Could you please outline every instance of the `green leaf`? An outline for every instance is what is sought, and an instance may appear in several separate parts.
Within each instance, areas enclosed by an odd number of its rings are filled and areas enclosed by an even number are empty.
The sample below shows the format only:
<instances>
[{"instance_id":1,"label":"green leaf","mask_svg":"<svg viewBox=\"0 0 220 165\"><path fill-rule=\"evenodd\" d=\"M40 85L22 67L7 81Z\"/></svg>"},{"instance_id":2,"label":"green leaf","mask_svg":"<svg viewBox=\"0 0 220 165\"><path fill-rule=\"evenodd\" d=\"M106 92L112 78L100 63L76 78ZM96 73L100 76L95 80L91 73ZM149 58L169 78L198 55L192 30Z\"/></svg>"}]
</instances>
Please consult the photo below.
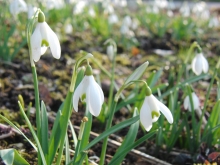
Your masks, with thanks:
<instances>
[{"instance_id":1,"label":"green leaf","mask_svg":"<svg viewBox=\"0 0 220 165\"><path fill-rule=\"evenodd\" d=\"M0 118L1 118L6 122L12 127L18 131L32 146L37 152L37 146L36 148L35 144L33 144L31 140L23 134L23 132L16 126L10 121L6 118L0 114Z\"/></svg>"},{"instance_id":2,"label":"green leaf","mask_svg":"<svg viewBox=\"0 0 220 165\"><path fill-rule=\"evenodd\" d=\"M122 162L124 158L124 157L128 154L123 151L125 147L126 148L129 144L133 144L136 138L138 131L139 125L139 121L138 121L134 123L133 123L130 128L128 133L123 141L122 145L119 147L115 154L110 163L111 165L111 162L114 162L116 158L120 155L124 155L122 156L118 159L118 162ZM138 115L138 111L136 108L134 111L133 117L137 116Z\"/></svg>"},{"instance_id":3,"label":"green leaf","mask_svg":"<svg viewBox=\"0 0 220 165\"><path fill-rule=\"evenodd\" d=\"M66 133L69 119L72 112L72 98L73 92L71 92L69 91L66 98L64 103L62 107L62 110L59 110L57 114L59 117L56 118L56 123L54 126L52 134L50 140L49 144L49 148L50 154L48 155L48 159L49 163L47 164L52 164L52 162L54 158L59 146L60 146L61 142L62 142L64 146L65 137Z\"/></svg>"},{"instance_id":4,"label":"green leaf","mask_svg":"<svg viewBox=\"0 0 220 165\"><path fill-rule=\"evenodd\" d=\"M130 83L132 81L138 80L144 73L149 64L148 60L147 62L144 63L135 70L127 79L124 84L126 85Z\"/></svg>"},{"instance_id":5,"label":"green leaf","mask_svg":"<svg viewBox=\"0 0 220 165\"><path fill-rule=\"evenodd\" d=\"M46 107L43 101L41 103L41 134L42 140L41 138L42 142L41 140L42 149L46 159L47 161L48 152L49 154L48 141L48 119Z\"/></svg>"},{"instance_id":6,"label":"green leaf","mask_svg":"<svg viewBox=\"0 0 220 165\"><path fill-rule=\"evenodd\" d=\"M65 159L66 157L65 162L66 165L70 163L70 154L69 147L70 149L69 144L68 135L66 132L65 143Z\"/></svg>"},{"instance_id":7,"label":"green leaf","mask_svg":"<svg viewBox=\"0 0 220 165\"><path fill-rule=\"evenodd\" d=\"M97 137L86 146L82 151L88 150L91 147L104 138L117 131L134 123L138 121L139 119L139 115L134 117L133 117L118 124L105 131Z\"/></svg>"},{"instance_id":8,"label":"green leaf","mask_svg":"<svg viewBox=\"0 0 220 165\"><path fill-rule=\"evenodd\" d=\"M186 84L190 84L206 77L207 77L207 74L202 74L198 76L194 76L180 83L179 83L175 86L165 92L160 96L159 101L162 97L163 98L168 95L171 94L169 93L177 89L178 88L180 88L186 85Z\"/></svg>"},{"instance_id":9,"label":"green leaf","mask_svg":"<svg viewBox=\"0 0 220 165\"><path fill-rule=\"evenodd\" d=\"M90 134L92 125L92 116L88 109L89 108L86 108L86 112L85 115L88 119L88 123L87 121L84 128L84 130L81 142L79 147L79 151L80 151L85 147L86 147L87 144L88 146ZM78 156L77 154L77 160L75 161L78 161L83 155L81 152Z\"/></svg>"},{"instance_id":10,"label":"green leaf","mask_svg":"<svg viewBox=\"0 0 220 165\"><path fill-rule=\"evenodd\" d=\"M29 163L16 151L18 150L12 149L3 149L5 150L0 150L0 156L3 162L7 165L29 165Z\"/></svg>"},{"instance_id":11,"label":"green leaf","mask_svg":"<svg viewBox=\"0 0 220 165\"><path fill-rule=\"evenodd\" d=\"M108 164L111 165L116 165L121 163L121 160L123 160L124 154L127 154L128 152L141 144L154 135L157 131L154 131L145 135L134 143L126 146L125 149L124 147L122 151L121 149L121 153L125 153L123 154L120 154L115 157L113 161L110 161L112 162Z\"/></svg>"},{"instance_id":12,"label":"green leaf","mask_svg":"<svg viewBox=\"0 0 220 165\"><path fill-rule=\"evenodd\" d=\"M43 165L47 165L44 153L43 152L41 145L38 138L32 125L30 122L30 121L26 115L22 106L18 100L19 107L22 114L25 119L26 122L31 132L34 139L37 144L38 151L40 154L40 158L43 164Z\"/></svg>"}]
</instances>

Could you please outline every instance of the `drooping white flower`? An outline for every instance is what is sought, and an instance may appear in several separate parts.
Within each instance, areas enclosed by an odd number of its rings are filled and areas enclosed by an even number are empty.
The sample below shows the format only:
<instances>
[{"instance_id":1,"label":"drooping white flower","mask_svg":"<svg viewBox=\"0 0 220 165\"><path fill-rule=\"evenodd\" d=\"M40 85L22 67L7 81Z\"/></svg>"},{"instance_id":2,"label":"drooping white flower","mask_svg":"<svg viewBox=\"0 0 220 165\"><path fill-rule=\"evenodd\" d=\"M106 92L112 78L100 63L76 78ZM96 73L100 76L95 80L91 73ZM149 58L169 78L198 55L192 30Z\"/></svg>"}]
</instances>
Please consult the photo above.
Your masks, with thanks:
<instances>
[{"instance_id":1,"label":"drooping white flower","mask_svg":"<svg viewBox=\"0 0 220 165\"><path fill-rule=\"evenodd\" d=\"M103 92L101 88L95 80L91 72L91 66L87 66L85 76L81 82L77 87L73 95L73 106L75 111L78 112L78 106L79 98L81 98L81 100L86 102L86 106L87 106L89 110L92 115L97 116L99 115L104 101L104 96Z\"/></svg>"},{"instance_id":2,"label":"drooping white flower","mask_svg":"<svg viewBox=\"0 0 220 165\"><path fill-rule=\"evenodd\" d=\"M29 4L28 7L28 12L27 12L29 20L31 18L33 18L31 17L35 15L33 14L37 11L37 7L35 7Z\"/></svg>"},{"instance_id":3,"label":"drooping white flower","mask_svg":"<svg viewBox=\"0 0 220 165\"><path fill-rule=\"evenodd\" d=\"M199 99L195 93L193 91L191 94L192 96L193 106L195 110L198 110L200 105L200 103ZM191 107L190 100L189 96L186 96L184 100L184 109L191 111Z\"/></svg>"},{"instance_id":4,"label":"drooping white flower","mask_svg":"<svg viewBox=\"0 0 220 165\"><path fill-rule=\"evenodd\" d=\"M46 51L48 47L50 47L52 54L54 58L59 59L61 54L61 50L60 43L57 36L48 25L45 21L45 18L43 13L41 12L39 12L38 18L38 22L34 31L31 37L31 50L33 58L33 59L36 63L40 58L40 56L44 54Z\"/></svg>"},{"instance_id":5,"label":"drooping white flower","mask_svg":"<svg viewBox=\"0 0 220 165\"><path fill-rule=\"evenodd\" d=\"M88 12L89 16L93 17L93 19L96 15L95 10L91 7L90 7Z\"/></svg>"},{"instance_id":6,"label":"drooping white flower","mask_svg":"<svg viewBox=\"0 0 220 165\"><path fill-rule=\"evenodd\" d=\"M111 14L108 18L108 22L109 24L113 24L118 23L118 16L117 15L113 13L114 14Z\"/></svg>"},{"instance_id":7,"label":"drooping white flower","mask_svg":"<svg viewBox=\"0 0 220 165\"><path fill-rule=\"evenodd\" d=\"M69 23L67 24L66 25L64 28L65 33L67 34L71 34L73 30L73 28L71 24Z\"/></svg>"},{"instance_id":8,"label":"drooping white flower","mask_svg":"<svg viewBox=\"0 0 220 165\"><path fill-rule=\"evenodd\" d=\"M189 17L190 15L190 8L187 1L185 1L182 6L181 6L179 10L183 17Z\"/></svg>"},{"instance_id":9,"label":"drooping white flower","mask_svg":"<svg viewBox=\"0 0 220 165\"><path fill-rule=\"evenodd\" d=\"M9 7L10 13L15 16L16 15L20 13L21 12L26 12L27 10L27 5L24 0L12 0Z\"/></svg>"},{"instance_id":10,"label":"drooping white flower","mask_svg":"<svg viewBox=\"0 0 220 165\"><path fill-rule=\"evenodd\" d=\"M113 60L114 54L114 49L113 44L112 46L111 44L107 46L107 48L106 52L110 60Z\"/></svg>"},{"instance_id":11,"label":"drooping white flower","mask_svg":"<svg viewBox=\"0 0 220 165\"><path fill-rule=\"evenodd\" d=\"M198 53L195 57L192 62L192 68L193 72L197 75L200 75L202 72L207 73L209 68L209 65L207 60L203 55L202 53Z\"/></svg>"},{"instance_id":12,"label":"drooping white flower","mask_svg":"<svg viewBox=\"0 0 220 165\"><path fill-rule=\"evenodd\" d=\"M86 7L87 3L87 1L78 1L74 7L73 12L74 15L78 15L82 13L83 12L85 7Z\"/></svg>"},{"instance_id":13,"label":"drooping white flower","mask_svg":"<svg viewBox=\"0 0 220 165\"><path fill-rule=\"evenodd\" d=\"M123 25L129 27L132 25L132 21L131 17L127 15L128 16L125 16L122 22Z\"/></svg>"},{"instance_id":14,"label":"drooping white flower","mask_svg":"<svg viewBox=\"0 0 220 165\"><path fill-rule=\"evenodd\" d=\"M149 131L152 127L152 123L157 121L160 115L160 112L162 112L170 124L174 123L173 122L173 118L172 114L168 108L155 97L152 94L150 88L148 87L147 95L146 96L143 104L140 111L140 120L143 126L145 127L146 131Z\"/></svg>"}]
</instances>

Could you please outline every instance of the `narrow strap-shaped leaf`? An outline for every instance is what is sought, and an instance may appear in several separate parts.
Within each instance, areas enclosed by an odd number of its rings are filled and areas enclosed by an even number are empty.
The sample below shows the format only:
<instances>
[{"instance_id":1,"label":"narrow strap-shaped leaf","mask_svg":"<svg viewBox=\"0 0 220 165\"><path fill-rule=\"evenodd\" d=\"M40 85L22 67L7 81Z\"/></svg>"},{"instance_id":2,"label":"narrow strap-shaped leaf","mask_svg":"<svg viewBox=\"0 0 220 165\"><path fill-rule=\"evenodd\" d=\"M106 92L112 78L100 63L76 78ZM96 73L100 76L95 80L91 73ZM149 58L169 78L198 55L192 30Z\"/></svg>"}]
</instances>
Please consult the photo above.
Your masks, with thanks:
<instances>
[{"instance_id":1,"label":"narrow strap-shaped leaf","mask_svg":"<svg viewBox=\"0 0 220 165\"><path fill-rule=\"evenodd\" d=\"M72 112L72 103L71 101L73 93L69 91L66 98L63 106L61 111L57 113L61 113L61 114L58 121L57 120L58 124L57 123L56 128L53 130L54 132L53 136L51 136L49 145L49 149L50 153L48 159L48 164L52 164L52 162L54 158L59 146L63 147L65 140L66 131L67 131L68 122L70 115ZM61 148L59 155L62 151L62 149ZM58 164L58 161L57 162Z\"/></svg>"},{"instance_id":2,"label":"narrow strap-shaped leaf","mask_svg":"<svg viewBox=\"0 0 220 165\"><path fill-rule=\"evenodd\" d=\"M35 144L33 144L31 140L26 136L25 135L21 130L10 121L6 118L0 114L0 118L1 118L6 122L12 127L18 131L31 145L37 152L37 146L36 148Z\"/></svg>"},{"instance_id":3,"label":"narrow strap-shaped leaf","mask_svg":"<svg viewBox=\"0 0 220 165\"><path fill-rule=\"evenodd\" d=\"M37 136L32 125L29 120L24 111L22 106L18 100L19 107L22 114L25 119L26 122L32 134L34 139L37 144L38 151L40 154L40 158L43 164L43 165L47 165L46 161L41 145Z\"/></svg>"},{"instance_id":4,"label":"narrow strap-shaped leaf","mask_svg":"<svg viewBox=\"0 0 220 165\"><path fill-rule=\"evenodd\" d=\"M123 141L122 145L120 146L112 159L110 163L111 165L112 160L114 163L114 160L120 155L124 155L122 156L121 156L119 161L122 162L122 161L127 154L128 153L126 153L122 150L127 147L130 144L134 143L135 140L138 132L139 125L139 121L138 121L134 123L133 123L130 128L128 133ZM134 117L138 115L138 111L139 110L135 109L133 116Z\"/></svg>"},{"instance_id":5,"label":"narrow strap-shaped leaf","mask_svg":"<svg viewBox=\"0 0 220 165\"><path fill-rule=\"evenodd\" d=\"M154 131L145 135L134 143L132 144L126 146L128 147L122 148L124 149L120 151L124 153L124 154L120 154L116 156L118 157L115 157L113 161L110 161L112 162L108 164L111 165L115 165L120 164L122 159L124 156L125 153L126 155L128 152L141 144L154 135L157 131Z\"/></svg>"},{"instance_id":6,"label":"narrow strap-shaped leaf","mask_svg":"<svg viewBox=\"0 0 220 165\"><path fill-rule=\"evenodd\" d=\"M47 161L48 151L48 139L49 141L48 136L48 119L46 107L43 101L41 103L41 135L42 139L41 137L42 142L41 140L42 149L46 159Z\"/></svg>"},{"instance_id":7,"label":"narrow strap-shaped leaf","mask_svg":"<svg viewBox=\"0 0 220 165\"><path fill-rule=\"evenodd\" d=\"M139 116L140 115L136 116L120 123L116 125L105 131L97 137L86 146L82 151L88 150L91 147L104 138L117 131L134 123L139 120Z\"/></svg>"},{"instance_id":8,"label":"narrow strap-shaped leaf","mask_svg":"<svg viewBox=\"0 0 220 165\"><path fill-rule=\"evenodd\" d=\"M66 165L69 164L70 160L70 155L69 146L69 142L67 133L66 132L65 143L65 159L66 157L65 162Z\"/></svg>"},{"instance_id":9,"label":"narrow strap-shaped leaf","mask_svg":"<svg viewBox=\"0 0 220 165\"><path fill-rule=\"evenodd\" d=\"M80 146L79 147L79 151L80 151L88 145L89 141L90 133L92 125L92 116L87 107L86 110L85 116L88 118L88 122L86 122L84 129L84 130ZM75 161L77 161L85 154L79 153L79 155L77 155L77 160Z\"/></svg>"},{"instance_id":10,"label":"narrow strap-shaped leaf","mask_svg":"<svg viewBox=\"0 0 220 165\"><path fill-rule=\"evenodd\" d=\"M3 149L5 150L0 150L0 156L3 162L7 165L29 165L29 163L18 153L16 149Z\"/></svg>"}]
</instances>

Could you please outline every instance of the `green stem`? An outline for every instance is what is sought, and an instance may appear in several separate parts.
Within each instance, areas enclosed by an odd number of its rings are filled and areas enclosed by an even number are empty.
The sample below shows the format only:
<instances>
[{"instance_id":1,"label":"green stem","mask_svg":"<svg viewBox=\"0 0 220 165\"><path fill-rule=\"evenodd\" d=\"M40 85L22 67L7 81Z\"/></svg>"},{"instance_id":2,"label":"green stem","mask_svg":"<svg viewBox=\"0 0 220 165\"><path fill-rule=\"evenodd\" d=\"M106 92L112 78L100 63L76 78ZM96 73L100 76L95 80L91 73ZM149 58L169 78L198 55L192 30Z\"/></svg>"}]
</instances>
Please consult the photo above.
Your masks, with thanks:
<instances>
[{"instance_id":1,"label":"green stem","mask_svg":"<svg viewBox=\"0 0 220 165\"><path fill-rule=\"evenodd\" d=\"M107 129L111 128L113 118L117 103L117 102L114 101L112 106L111 106L112 108L109 112L109 113L106 126L105 130L109 130ZM104 138L102 146L102 149L100 159L99 165L104 165L105 159L106 151L108 140L108 136L105 138Z\"/></svg>"},{"instance_id":2,"label":"green stem","mask_svg":"<svg viewBox=\"0 0 220 165\"><path fill-rule=\"evenodd\" d=\"M217 73L218 67L215 68L215 69L210 83L206 96L203 109L202 112L202 116L201 114L200 119L198 127L198 140L199 142L201 137L200 134L201 136L201 131L202 121L207 107L208 97L209 99L211 89L213 85L215 77Z\"/></svg>"},{"instance_id":3,"label":"green stem","mask_svg":"<svg viewBox=\"0 0 220 165\"><path fill-rule=\"evenodd\" d=\"M35 99L36 115L36 119L37 135L39 141L41 145L42 142L41 137L41 119L40 104L39 94L38 83L36 68L35 66L30 67L32 68L33 79L34 83L34 87ZM39 153L38 154L38 165L42 164L41 163L41 157Z\"/></svg>"},{"instance_id":4,"label":"green stem","mask_svg":"<svg viewBox=\"0 0 220 165\"><path fill-rule=\"evenodd\" d=\"M186 58L184 62L186 65L188 62L189 58L192 53L192 51L195 49L193 48L200 47L197 42L193 42L193 44L191 45Z\"/></svg>"},{"instance_id":5,"label":"green stem","mask_svg":"<svg viewBox=\"0 0 220 165\"><path fill-rule=\"evenodd\" d=\"M107 114L109 114L110 109L111 111L111 106L113 98L114 86L114 84L115 80L114 82L115 74L115 64L116 64L115 60L115 56L114 54L113 60L112 71L111 76L112 74L111 78L111 82L109 91L108 104L108 109Z\"/></svg>"}]
</instances>

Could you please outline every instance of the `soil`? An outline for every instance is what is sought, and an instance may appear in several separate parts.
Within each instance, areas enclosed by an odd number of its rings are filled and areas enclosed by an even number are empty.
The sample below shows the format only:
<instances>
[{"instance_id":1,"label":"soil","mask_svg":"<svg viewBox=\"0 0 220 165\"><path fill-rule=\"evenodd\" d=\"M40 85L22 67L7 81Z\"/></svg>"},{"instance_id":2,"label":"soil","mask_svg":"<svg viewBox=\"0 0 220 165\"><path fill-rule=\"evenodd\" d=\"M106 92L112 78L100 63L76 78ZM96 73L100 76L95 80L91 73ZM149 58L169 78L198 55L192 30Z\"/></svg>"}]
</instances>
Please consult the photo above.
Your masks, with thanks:
<instances>
[{"instance_id":1,"label":"soil","mask_svg":"<svg viewBox=\"0 0 220 165\"><path fill-rule=\"evenodd\" d=\"M79 50L84 48L86 51L91 52L96 56L103 66L108 70L110 69L110 62L105 54L105 49L100 46L88 48L92 43L88 43L88 47L83 47L72 49L71 46L71 42L66 41L62 43L62 57L58 60L52 58L49 50L46 55L42 56L40 61L36 63L36 65L39 81L40 99L44 101L47 106L47 110L52 114L56 112L66 96L70 82L73 66L75 61L74 58L80 57L77 53ZM22 95L26 109L31 102L32 104L30 114L30 119L33 125L35 125L34 90L31 71L27 49L27 47L24 47L21 52L12 62L6 63L0 60L0 113L10 119L14 123L31 139L31 134L19 112L19 108L17 103L18 99L18 95ZM117 82L120 86L123 82L125 77L131 73L136 67L140 65L148 54L146 52L150 53L157 48L171 50L174 44L164 44L165 40L157 41L146 38L139 38L140 43L143 43L138 47L133 48L129 51L125 51L120 45L118 48L120 55L117 59L117 64L116 73L120 76L117 76ZM0 136L7 134L12 131L12 134L6 138L0 139L0 149L11 148L16 148L27 160L31 164L36 164L36 153L29 143L20 135L14 133L10 127L6 128L0 126ZM192 159L186 151L179 150L175 150L175 154L166 155L161 149L158 153L154 153L156 148L153 142L150 142L138 147L137 150L143 153L147 153L153 155L159 159L164 160L170 163L179 164L192 164ZM140 165L161 164L156 162L151 163L140 155L136 156L128 154L122 164L131 165ZM113 121L113 125L122 121L129 117L129 114L126 109L122 109L116 113ZM101 142L89 150L88 156L93 158L94 161L98 160L100 154L102 142ZM84 113L82 106L78 113L74 112L71 117L72 125L79 126ZM92 128L92 132L99 134L104 130L104 125L94 118ZM127 127L109 138L117 142L121 142L128 130ZM110 161L117 148L110 146L107 151L106 165ZM107 95L108 97L109 81L103 78L102 83L102 87L106 97ZM144 136L145 132L139 129L138 137ZM93 66L97 73L101 73L97 66ZM201 158L207 159L202 154L201 152ZM71 39L76 41L77 37ZM155 60L160 59L159 55ZM69 145L73 147L73 142ZM52 126L52 122L50 122L50 127ZM167 78L165 74L164 79Z\"/></svg>"}]
</instances>

